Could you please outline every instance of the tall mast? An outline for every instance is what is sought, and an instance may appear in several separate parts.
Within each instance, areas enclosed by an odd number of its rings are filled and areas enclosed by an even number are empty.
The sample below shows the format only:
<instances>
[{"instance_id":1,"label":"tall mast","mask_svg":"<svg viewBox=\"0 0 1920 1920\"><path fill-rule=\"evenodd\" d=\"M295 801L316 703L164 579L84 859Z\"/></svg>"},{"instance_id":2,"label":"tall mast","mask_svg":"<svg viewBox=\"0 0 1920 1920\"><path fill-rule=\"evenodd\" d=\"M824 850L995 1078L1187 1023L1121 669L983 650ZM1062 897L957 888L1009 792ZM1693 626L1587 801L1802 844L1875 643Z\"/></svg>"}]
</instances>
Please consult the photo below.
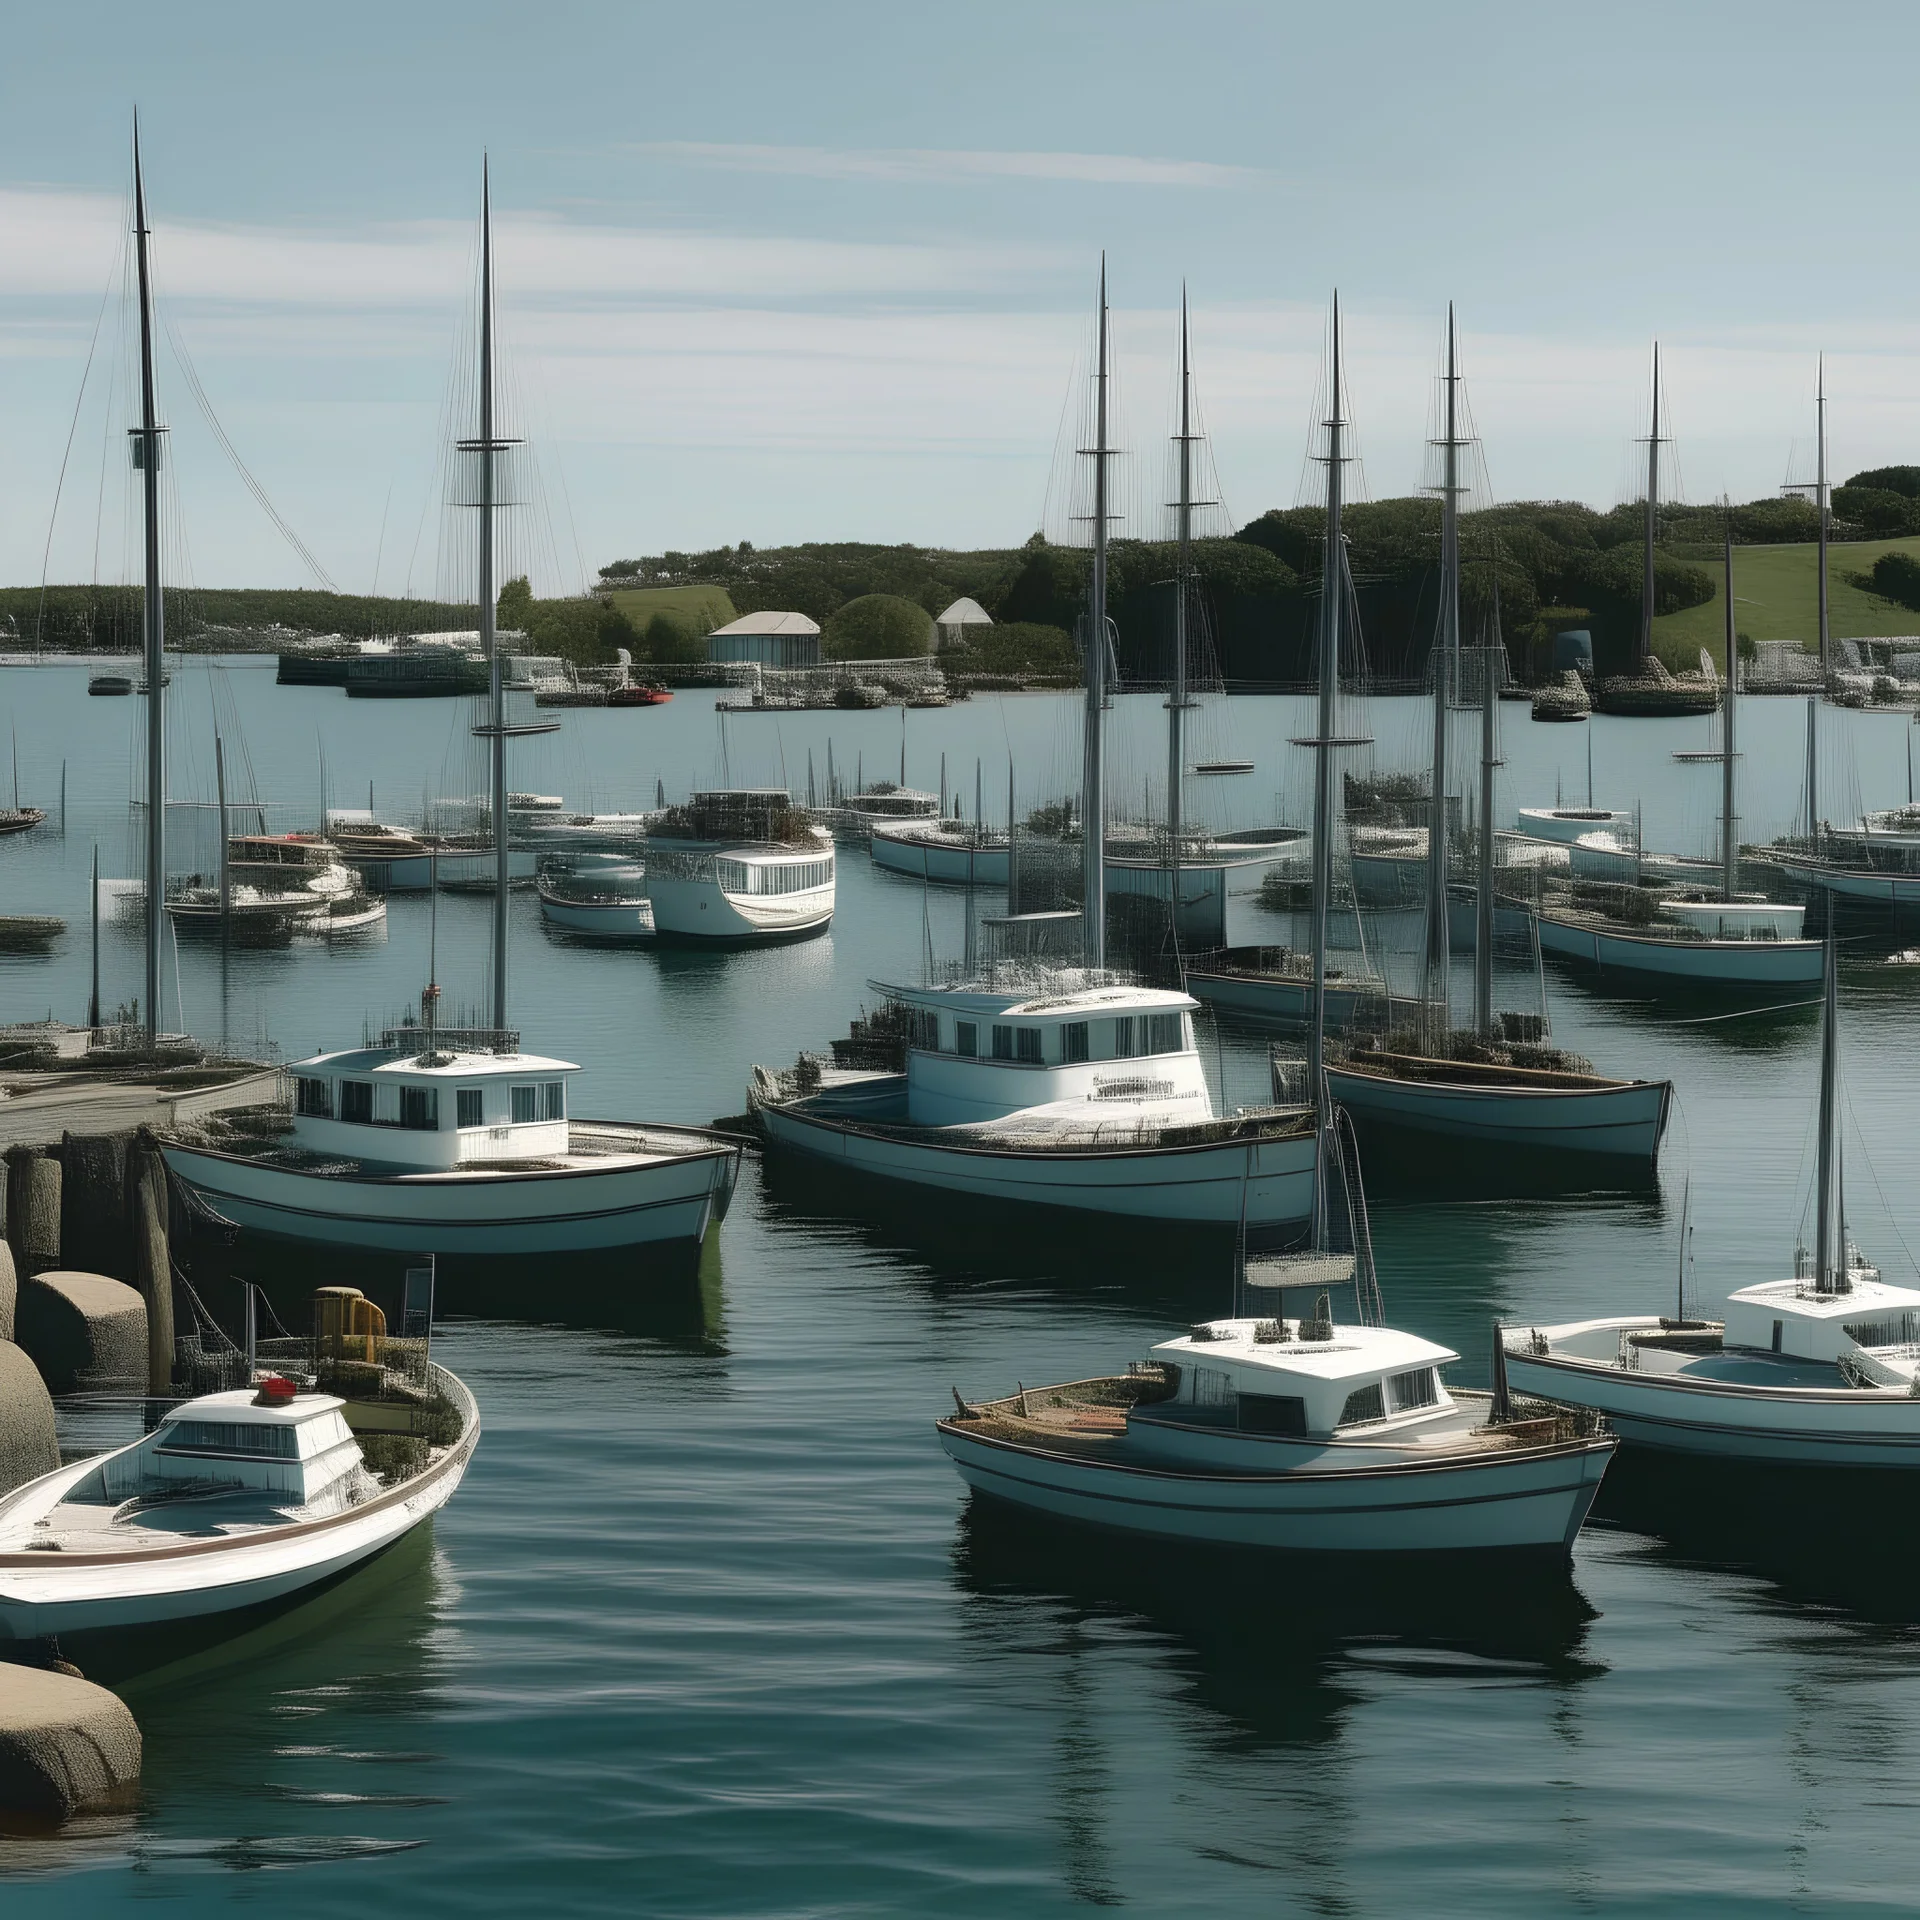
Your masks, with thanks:
<instances>
[{"instance_id":1,"label":"tall mast","mask_svg":"<svg viewBox=\"0 0 1920 1920\"><path fill-rule=\"evenodd\" d=\"M1722 704L1723 719L1722 839L1723 894L1729 902L1735 897L1738 875L1735 758L1736 752L1735 715L1738 671L1737 642L1734 607L1733 536L1730 502L1725 533L1724 568L1726 680Z\"/></svg>"},{"instance_id":2,"label":"tall mast","mask_svg":"<svg viewBox=\"0 0 1920 1920\"><path fill-rule=\"evenodd\" d=\"M1497 688L1494 668L1504 654L1497 573L1493 583L1491 646L1486 650L1481 689L1481 751L1478 817L1474 1021L1477 1032L1490 1036L1493 1030L1492 981L1494 913L1494 775L1498 762L1496 747Z\"/></svg>"},{"instance_id":3,"label":"tall mast","mask_svg":"<svg viewBox=\"0 0 1920 1920\"><path fill-rule=\"evenodd\" d=\"M1648 472L1644 543L1645 549L1639 664L1643 670L1652 653L1652 627L1655 605L1655 534L1659 487L1660 403L1658 341L1653 346L1652 389L1652 411L1648 441Z\"/></svg>"},{"instance_id":4,"label":"tall mast","mask_svg":"<svg viewBox=\"0 0 1920 1920\"><path fill-rule=\"evenodd\" d=\"M162 428L156 418L153 343L153 305L149 258L150 230L147 219L136 115L134 127L135 227L141 339L142 423L135 436L135 462L142 469L144 509L144 641L146 692L146 889L143 1030L147 1045L154 1045L160 1030L162 929L166 877L164 604L160 562L159 497Z\"/></svg>"},{"instance_id":5,"label":"tall mast","mask_svg":"<svg viewBox=\"0 0 1920 1920\"><path fill-rule=\"evenodd\" d=\"M1439 624L1432 653L1433 731L1428 838L1425 961L1427 1019L1438 1022L1442 1047L1450 1024L1449 991L1451 960L1448 905L1447 734L1451 691L1459 656L1458 440L1458 385L1455 316L1450 302L1445 383L1445 419L1441 575Z\"/></svg>"},{"instance_id":6,"label":"tall mast","mask_svg":"<svg viewBox=\"0 0 1920 1920\"><path fill-rule=\"evenodd\" d=\"M1104 791L1103 736L1107 655L1108 439L1109 419L1108 318L1104 254L1100 273L1097 342L1093 556L1089 600L1085 672L1086 694L1083 783L1084 903L1083 909L1084 959L1089 968L1104 967L1106 959L1106 924L1104 890Z\"/></svg>"},{"instance_id":7,"label":"tall mast","mask_svg":"<svg viewBox=\"0 0 1920 1920\"><path fill-rule=\"evenodd\" d=\"M489 662L491 806L495 853L492 941L493 1008L491 1025L498 1031L507 1027L508 976L509 843L507 797L504 667L498 648L494 576L495 436L493 376L490 167L483 157L482 276L480 314L480 459L481 477L478 599L479 641Z\"/></svg>"},{"instance_id":8,"label":"tall mast","mask_svg":"<svg viewBox=\"0 0 1920 1920\"><path fill-rule=\"evenodd\" d=\"M1182 826L1183 724L1187 701L1192 515L1193 504L1191 462L1192 443L1190 345L1187 294L1183 284L1181 323L1181 386L1179 428L1179 483L1173 673L1168 702L1167 818L1170 871L1178 875ZM1170 900L1170 913L1177 915L1177 879Z\"/></svg>"},{"instance_id":9,"label":"tall mast","mask_svg":"<svg viewBox=\"0 0 1920 1920\"><path fill-rule=\"evenodd\" d=\"M1844 1248L1836 1245L1837 1236L1843 1231L1841 1198L1838 1192L1837 1033L1837 941L1829 926L1824 961L1816 1221L1815 1284L1820 1293L1846 1292L1848 1285Z\"/></svg>"},{"instance_id":10,"label":"tall mast","mask_svg":"<svg viewBox=\"0 0 1920 1920\"><path fill-rule=\"evenodd\" d=\"M1826 436L1826 400L1824 392L1824 354L1819 357L1817 396L1817 443L1816 502L1818 517L1817 550L1818 641L1823 693L1831 662L1828 562L1829 518Z\"/></svg>"},{"instance_id":11,"label":"tall mast","mask_svg":"<svg viewBox=\"0 0 1920 1920\"><path fill-rule=\"evenodd\" d=\"M1343 632L1345 564L1341 525L1343 445L1341 342L1337 291L1332 304L1331 388L1327 435L1326 531L1323 570L1323 616L1320 651L1314 798L1311 943L1312 977L1308 1047L1309 1088L1316 1120L1316 1166L1313 1245L1321 1249L1326 1242L1325 1144L1330 1116L1324 1070L1326 955L1332 884L1332 841L1334 826L1333 753L1341 637Z\"/></svg>"}]
</instances>

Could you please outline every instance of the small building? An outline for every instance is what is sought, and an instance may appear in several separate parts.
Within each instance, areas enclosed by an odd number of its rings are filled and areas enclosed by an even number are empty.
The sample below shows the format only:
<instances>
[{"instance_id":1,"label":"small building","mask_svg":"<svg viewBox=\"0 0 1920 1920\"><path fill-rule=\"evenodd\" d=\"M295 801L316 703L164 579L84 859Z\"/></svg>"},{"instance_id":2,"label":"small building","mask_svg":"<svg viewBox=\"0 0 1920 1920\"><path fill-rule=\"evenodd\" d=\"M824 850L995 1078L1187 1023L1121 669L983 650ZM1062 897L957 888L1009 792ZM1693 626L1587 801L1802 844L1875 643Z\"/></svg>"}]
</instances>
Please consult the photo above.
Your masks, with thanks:
<instances>
[{"instance_id":1,"label":"small building","mask_svg":"<svg viewBox=\"0 0 1920 1920\"><path fill-rule=\"evenodd\" d=\"M802 613L770 610L748 614L708 634L708 658L710 663L750 664L773 668L813 667L821 663L821 629Z\"/></svg>"},{"instance_id":2,"label":"small building","mask_svg":"<svg viewBox=\"0 0 1920 1920\"><path fill-rule=\"evenodd\" d=\"M937 648L941 650L967 644L970 638L968 628L992 625L991 616L971 597L962 597L951 604L936 620Z\"/></svg>"}]
</instances>

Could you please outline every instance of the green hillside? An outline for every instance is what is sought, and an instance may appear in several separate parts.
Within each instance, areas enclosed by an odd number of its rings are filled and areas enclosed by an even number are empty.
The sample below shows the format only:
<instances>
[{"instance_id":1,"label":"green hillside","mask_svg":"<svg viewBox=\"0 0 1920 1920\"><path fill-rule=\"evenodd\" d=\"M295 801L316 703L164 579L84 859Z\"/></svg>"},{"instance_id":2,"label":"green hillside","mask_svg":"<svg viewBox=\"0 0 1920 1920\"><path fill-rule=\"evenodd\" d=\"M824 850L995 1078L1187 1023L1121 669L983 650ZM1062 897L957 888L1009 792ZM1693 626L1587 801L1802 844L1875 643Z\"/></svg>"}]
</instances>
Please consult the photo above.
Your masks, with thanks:
<instances>
[{"instance_id":1,"label":"green hillside","mask_svg":"<svg viewBox=\"0 0 1920 1920\"><path fill-rule=\"evenodd\" d=\"M1811 651L1817 632L1817 546L1811 543L1735 547L1736 630L1756 642L1796 640ZM1897 550L1920 558L1920 536L1833 544L1829 549L1830 628L1835 638L1871 638L1920 633L1920 613L1872 591L1867 577L1877 556ZM1724 667L1724 616L1718 555L1710 564L1703 552L1689 552L1689 559L1712 573L1715 593L1709 602L1656 618L1654 626L1655 650L1670 667L1696 666L1703 646Z\"/></svg>"}]
</instances>

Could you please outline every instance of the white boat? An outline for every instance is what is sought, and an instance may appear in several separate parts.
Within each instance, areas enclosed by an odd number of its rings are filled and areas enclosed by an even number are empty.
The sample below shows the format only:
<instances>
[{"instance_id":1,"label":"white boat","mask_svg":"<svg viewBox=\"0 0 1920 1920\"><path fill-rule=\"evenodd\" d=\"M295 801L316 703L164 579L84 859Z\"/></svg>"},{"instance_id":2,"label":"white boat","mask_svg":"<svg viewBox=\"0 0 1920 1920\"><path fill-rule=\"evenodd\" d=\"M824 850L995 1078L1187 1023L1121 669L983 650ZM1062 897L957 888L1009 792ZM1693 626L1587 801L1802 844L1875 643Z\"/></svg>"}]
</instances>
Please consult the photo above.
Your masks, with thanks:
<instances>
[{"instance_id":1,"label":"white boat","mask_svg":"<svg viewBox=\"0 0 1920 1920\"><path fill-rule=\"evenodd\" d=\"M505 1254L608 1248L701 1238L725 1213L738 1172L738 1144L697 1129L572 1120L567 1108L574 1063L521 1053L514 1033L433 1031L423 1026L387 1030L380 1045L318 1055L290 1067L295 1100L288 1130L254 1136L215 1120L207 1137L170 1136L161 1144L170 1169L219 1215L248 1230L294 1241L422 1253Z\"/></svg>"},{"instance_id":2,"label":"white boat","mask_svg":"<svg viewBox=\"0 0 1920 1920\"><path fill-rule=\"evenodd\" d=\"M938 884L1004 888L1009 881L1010 851L1007 835L937 818L875 824L871 829L870 848L874 866Z\"/></svg>"},{"instance_id":3,"label":"white boat","mask_svg":"<svg viewBox=\"0 0 1920 1920\"><path fill-rule=\"evenodd\" d=\"M1617 1443L1590 1423L1563 1417L1492 1423L1487 1396L1449 1393L1439 1369L1459 1357L1450 1350L1393 1328L1278 1318L1212 1321L1152 1348L1150 1363L1123 1375L1034 1389L976 1406L958 1399L955 1413L936 1422L942 1447L975 1492L1064 1519L1157 1537L1301 1552L1378 1553L1501 1551L1568 1557Z\"/></svg>"},{"instance_id":4,"label":"white boat","mask_svg":"<svg viewBox=\"0 0 1920 1920\"><path fill-rule=\"evenodd\" d=\"M831 923L835 902L835 853L831 834L804 818L784 788L696 791L685 808L673 808L656 820L647 844L646 883L656 936L673 940L734 945L768 944L823 933Z\"/></svg>"},{"instance_id":5,"label":"white boat","mask_svg":"<svg viewBox=\"0 0 1920 1920\"><path fill-rule=\"evenodd\" d=\"M1635 829L1635 816L1629 811L1589 807L1520 808L1517 815L1517 831L1530 837L1570 845L1598 830L1630 835Z\"/></svg>"},{"instance_id":6,"label":"white boat","mask_svg":"<svg viewBox=\"0 0 1920 1920\"><path fill-rule=\"evenodd\" d=\"M615 880L594 876L541 876L538 886L542 917L547 923L566 931L598 939L653 940L655 933L652 902L643 894L630 893Z\"/></svg>"},{"instance_id":7,"label":"white boat","mask_svg":"<svg viewBox=\"0 0 1920 1920\"><path fill-rule=\"evenodd\" d=\"M259 1387L205 1395L170 1409L151 1433L119 1450L68 1464L0 1498L0 1631L18 1641L177 1622L281 1600L350 1570L400 1539L453 1497L479 1440L480 1414L468 1389L445 1368L428 1367L429 1389L448 1414L452 1435L440 1444L414 1443L413 1457L383 1474L372 1470L355 1431L356 1418L374 1417L388 1433L400 1408L361 1407L326 1392L296 1392L293 1382L271 1377Z\"/></svg>"},{"instance_id":8,"label":"white boat","mask_svg":"<svg viewBox=\"0 0 1920 1920\"><path fill-rule=\"evenodd\" d=\"M1674 922L1666 928L1628 929L1600 917L1543 909L1537 917L1541 950L1593 966L1597 970L1674 983L1741 987L1814 985L1820 979L1821 943L1815 939L1766 937L1697 937Z\"/></svg>"},{"instance_id":9,"label":"white boat","mask_svg":"<svg viewBox=\"0 0 1920 1920\"><path fill-rule=\"evenodd\" d=\"M1216 1118L1191 1029L1191 997L1066 970L1050 970L1021 982L1010 968L1005 983L884 989L887 1029L896 1035L901 1067L755 1069L749 1099L770 1144L868 1174L948 1191L1110 1215L1232 1228L1244 1216L1250 1236L1281 1239L1311 1214L1315 1159L1312 1116L1298 1107L1243 1110Z\"/></svg>"},{"instance_id":10,"label":"white boat","mask_svg":"<svg viewBox=\"0 0 1920 1920\"><path fill-rule=\"evenodd\" d=\"M1500 1329L1505 1369L1512 1387L1556 1403L1600 1412L1628 1443L1671 1452L1792 1466L1869 1466L1920 1469L1920 1289L1889 1284L1862 1259L1845 1231L1839 1128L1836 970L1831 942L1826 945L1814 1250L1796 1257L1794 1277L1737 1289L1719 1322L1686 1317L1684 1294L1672 1319L1642 1314Z\"/></svg>"},{"instance_id":11,"label":"white boat","mask_svg":"<svg viewBox=\"0 0 1920 1920\"><path fill-rule=\"evenodd\" d=\"M495 835L491 910L491 1026L453 1031L437 1028L438 985L430 982L423 1000L424 1024L387 1029L378 1045L320 1054L292 1067L293 1111L264 1115L253 1132L229 1115L220 1132L161 1141L170 1170L216 1212L243 1227L303 1243L470 1255L545 1253L700 1240L725 1213L738 1171L738 1143L693 1129L569 1120L567 1082L579 1069L569 1062L521 1053L519 1035L508 1026L510 850L507 835ZM489 744L491 820L558 807L554 797L508 793L506 742L520 734L553 730L558 722L508 723L502 652L495 626L493 501L506 497L495 467L494 394L490 217L483 212L478 434L463 446L482 455L477 478L480 635L491 676L490 718L474 731Z\"/></svg>"}]
</instances>

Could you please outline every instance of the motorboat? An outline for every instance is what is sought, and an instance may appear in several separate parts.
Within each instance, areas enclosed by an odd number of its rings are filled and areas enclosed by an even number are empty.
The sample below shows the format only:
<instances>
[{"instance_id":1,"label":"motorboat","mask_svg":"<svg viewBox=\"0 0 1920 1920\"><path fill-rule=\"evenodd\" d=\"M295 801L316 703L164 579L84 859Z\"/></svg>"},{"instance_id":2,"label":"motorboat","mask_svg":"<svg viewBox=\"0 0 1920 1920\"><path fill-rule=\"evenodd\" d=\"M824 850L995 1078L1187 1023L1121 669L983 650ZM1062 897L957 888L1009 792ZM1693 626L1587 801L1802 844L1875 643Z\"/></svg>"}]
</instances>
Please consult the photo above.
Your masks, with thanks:
<instances>
[{"instance_id":1,"label":"motorboat","mask_svg":"<svg viewBox=\"0 0 1920 1920\"><path fill-rule=\"evenodd\" d=\"M609 707L624 708L654 707L669 702L674 698L672 692L662 686L640 683L633 683L612 688L608 691L606 703Z\"/></svg>"},{"instance_id":2,"label":"motorboat","mask_svg":"<svg viewBox=\"0 0 1920 1920\"><path fill-rule=\"evenodd\" d=\"M286 1599L365 1562L418 1526L454 1496L479 1440L480 1415L472 1394L455 1375L428 1361L418 1386L389 1394L385 1367L362 1360L349 1398L270 1373L255 1386L207 1394L171 1407L145 1436L112 1452L69 1463L0 1497L0 1630L17 1642L184 1621Z\"/></svg>"},{"instance_id":3,"label":"motorboat","mask_svg":"<svg viewBox=\"0 0 1920 1920\"><path fill-rule=\"evenodd\" d=\"M300 1242L454 1254L525 1254L699 1239L726 1211L738 1174L739 1144L702 1129L573 1119L567 1097L577 1064L523 1052L514 1032L436 1029L423 1025L384 1030L376 1044L314 1056L291 1065L293 1108L209 1116L195 1132L170 1134L162 1143L169 1168L218 1215L250 1231Z\"/></svg>"},{"instance_id":4,"label":"motorboat","mask_svg":"<svg viewBox=\"0 0 1920 1920\"><path fill-rule=\"evenodd\" d=\"M23 807L17 804L9 808L0 808L0 836L27 831L44 823L47 816L44 810L32 807Z\"/></svg>"},{"instance_id":5,"label":"motorboat","mask_svg":"<svg viewBox=\"0 0 1920 1920\"><path fill-rule=\"evenodd\" d=\"M1009 962L999 976L921 988L882 986L882 1009L834 1049L844 1064L824 1065L809 1056L784 1073L755 1068L750 1103L771 1146L880 1177L950 1191L1102 1214L1229 1227L1244 1218L1251 1236L1284 1238L1310 1211L1315 1160L1312 1115L1295 1105L1215 1114L1190 1022L1196 1003L1186 994L1070 968L1020 969Z\"/></svg>"},{"instance_id":6,"label":"motorboat","mask_svg":"<svg viewBox=\"0 0 1920 1920\"><path fill-rule=\"evenodd\" d=\"M981 1404L961 1400L936 1426L943 1449L974 1492L1064 1519L1156 1537L1292 1551L1356 1553L1513 1552L1568 1557L1617 1444L1592 1418L1540 1409L1496 1419L1490 1396L1448 1389L1440 1371L1459 1355L1421 1337L1379 1325L1335 1324L1330 1318L1277 1316L1209 1321L1151 1348L1149 1360L1122 1374L1021 1391Z\"/></svg>"},{"instance_id":7,"label":"motorboat","mask_svg":"<svg viewBox=\"0 0 1920 1920\"><path fill-rule=\"evenodd\" d=\"M1532 838L1570 845L1586 836L1603 831L1626 834L1636 831L1636 817L1631 811L1592 807L1556 807L1550 808L1520 808L1517 814L1517 830Z\"/></svg>"},{"instance_id":8,"label":"motorboat","mask_svg":"<svg viewBox=\"0 0 1920 1920\"><path fill-rule=\"evenodd\" d=\"M835 854L832 836L794 807L785 788L696 791L687 804L655 817L647 840L646 887L656 936L669 940L745 946L803 938L827 931L835 906Z\"/></svg>"},{"instance_id":9,"label":"motorboat","mask_svg":"<svg viewBox=\"0 0 1920 1920\"><path fill-rule=\"evenodd\" d=\"M873 824L869 842L874 867L941 884L1003 888L1008 885L1012 858L1008 834L934 816Z\"/></svg>"},{"instance_id":10,"label":"motorboat","mask_svg":"<svg viewBox=\"0 0 1920 1920\"><path fill-rule=\"evenodd\" d=\"M653 940L655 932L652 903L645 891L645 866L637 861L577 867L553 867L542 870L538 882L542 917L550 926L596 939Z\"/></svg>"},{"instance_id":11,"label":"motorboat","mask_svg":"<svg viewBox=\"0 0 1920 1920\"><path fill-rule=\"evenodd\" d=\"M1920 1289L1888 1283L1861 1254L1846 1231L1839 1130L1836 966L1832 941L1825 948L1815 1247L1797 1252L1793 1275L1731 1292L1720 1321L1689 1316L1683 1280L1673 1317L1635 1313L1499 1330L1512 1388L1564 1406L1598 1412L1628 1444L1662 1451L1781 1465L1920 1468Z\"/></svg>"}]
</instances>

